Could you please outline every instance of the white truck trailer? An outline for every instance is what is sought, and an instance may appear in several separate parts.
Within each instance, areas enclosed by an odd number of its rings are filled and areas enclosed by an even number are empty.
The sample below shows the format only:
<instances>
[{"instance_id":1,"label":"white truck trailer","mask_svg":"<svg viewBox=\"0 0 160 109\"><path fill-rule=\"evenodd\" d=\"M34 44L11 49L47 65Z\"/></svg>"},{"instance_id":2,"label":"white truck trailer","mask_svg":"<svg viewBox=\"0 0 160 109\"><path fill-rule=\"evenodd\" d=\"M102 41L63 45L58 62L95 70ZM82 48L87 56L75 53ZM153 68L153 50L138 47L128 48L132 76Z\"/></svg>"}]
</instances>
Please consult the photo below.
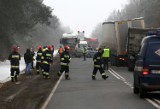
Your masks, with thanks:
<instances>
[{"instance_id":1,"label":"white truck trailer","mask_svg":"<svg viewBox=\"0 0 160 109\"><path fill-rule=\"evenodd\" d=\"M128 38L128 32L129 28L134 27L138 27L143 28L145 27L144 23L144 19L142 18L136 18L136 19L120 21L108 22L103 22L102 26L103 28L102 30L103 34L102 32L103 38L103 43L102 41L103 45L101 46L105 46L109 48L110 48L111 52L111 55L110 60L112 65L121 66L126 66L128 65L127 54Z\"/></svg>"}]
</instances>

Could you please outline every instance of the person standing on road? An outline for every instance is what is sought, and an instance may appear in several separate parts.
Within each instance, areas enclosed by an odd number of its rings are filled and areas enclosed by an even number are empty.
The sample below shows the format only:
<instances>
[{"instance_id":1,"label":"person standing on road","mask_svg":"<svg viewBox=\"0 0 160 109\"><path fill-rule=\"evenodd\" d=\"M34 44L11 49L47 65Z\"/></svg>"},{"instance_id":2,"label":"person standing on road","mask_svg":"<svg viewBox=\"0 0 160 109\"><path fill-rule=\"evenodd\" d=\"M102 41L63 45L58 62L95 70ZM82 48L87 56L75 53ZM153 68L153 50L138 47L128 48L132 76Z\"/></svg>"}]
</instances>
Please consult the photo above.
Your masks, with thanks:
<instances>
[{"instance_id":1,"label":"person standing on road","mask_svg":"<svg viewBox=\"0 0 160 109\"><path fill-rule=\"evenodd\" d=\"M52 47L50 46L48 46L46 51L43 53L41 58L43 62L42 61L43 65L43 75L44 79L50 79L49 73L50 69L50 64L54 63L53 62L52 57Z\"/></svg>"},{"instance_id":2,"label":"person standing on road","mask_svg":"<svg viewBox=\"0 0 160 109\"><path fill-rule=\"evenodd\" d=\"M96 80L96 74L98 70L99 70L101 74L103 79L105 80L109 77L107 76L106 75L102 67L102 58L103 50L100 48L99 48L97 53L94 55L93 59L94 63L94 67L92 75L92 79L95 80Z\"/></svg>"},{"instance_id":3,"label":"person standing on road","mask_svg":"<svg viewBox=\"0 0 160 109\"><path fill-rule=\"evenodd\" d=\"M106 66L108 71L108 65L110 54L110 49L105 47L104 46L103 52L103 56L102 54L103 60L103 70L106 70Z\"/></svg>"},{"instance_id":4,"label":"person standing on road","mask_svg":"<svg viewBox=\"0 0 160 109\"><path fill-rule=\"evenodd\" d=\"M11 65L11 69L10 67L11 75L10 73L11 77L11 81L13 82L17 82L18 81L17 76L18 74L19 76L20 70L19 66L20 62L19 61L21 60L21 56L18 51L20 49L16 46L12 46L14 47L11 49L13 49L11 54L9 55L8 60L10 60Z\"/></svg>"},{"instance_id":5,"label":"person standing on road","mask_svg":"<svg viewBox=\"0 0 160 109\"><path fill-rule=\"evenodd\" d=\"M87 50L85 46L83 46L83 55L84 59L83 57L84 61L86 61L86 54Z\"/></svg>"},{"instance_id":6,"label":"person standing on road","mask_svg":"<svg viewBox=\"0 0 160 109\"><path fill-rule=\"evenodd\" d=\"M60 77L63 72L65 71L65 78L66 80L70 80L69 73L69 65L71 57L70 58L69 50L69 46L65 46L65 50L66 51L62 52L62 54L60 58L60 63L61 61L60 65L61 63L61 68L58 74L56 74Z\"/></svg>"},{"instance_id":7,"label":"person standing on road","mask_svg":"<svg viewBox=\"0 0 160 109\"><path fill-rule=\"evenodd\" d=\"M40 73L40 69L42 69L42 64L41 66L42 60L41 59L43 51L42 53L42 46L38 46L38 50L36 58L36 70L38 75Z\"/></svg>"},{"instance_id":8,"label":"person standing on road","mask_svg":"<svg viewBox=\"0 0 160 109\"><path fill-rule=\"evenodd\" d=\"M58 50L58 51L60 58L63 51L64 51L61 45Z\"/></svg>"},{"instance_id":9,"label":"person standing on road","mask_svg":"<svg viewBox=\"0 0 160 109\"><path fill-rule=\"evenodd\" d=\"M31 49L29 47L26 51L25 55L24 53L24 58L26 65L26 67L25 72L27 76L31 75L31 70L33 59L31 52Z\"/></svg>"}]
</instances>

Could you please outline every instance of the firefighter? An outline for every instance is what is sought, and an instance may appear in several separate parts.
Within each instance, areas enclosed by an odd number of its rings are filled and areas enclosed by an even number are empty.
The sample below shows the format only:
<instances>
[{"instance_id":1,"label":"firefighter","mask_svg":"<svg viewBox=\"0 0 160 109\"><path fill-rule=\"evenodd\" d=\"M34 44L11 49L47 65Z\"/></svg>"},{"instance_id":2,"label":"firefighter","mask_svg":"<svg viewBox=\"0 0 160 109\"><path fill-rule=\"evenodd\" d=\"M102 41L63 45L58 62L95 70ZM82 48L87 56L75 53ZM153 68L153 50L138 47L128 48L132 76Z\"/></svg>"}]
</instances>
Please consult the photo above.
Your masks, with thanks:
<instances>
[{"instance_id":1,"label":"firefighter","mask_svg":"<svg viewBox=\"0 0 160 109\"><path fill-rule=\"evenodd\" d=\"M18 74L19 76L20 71L19 66L19 62L21 59L21 55L20 55L18 50L20 49L16 46L12 46L14 47L11 49L13 49L11 54L9 55L8 60L10 60L11 66L10 70L11 72L11 81L13 82L17 82L18 81L17 76Z\"/></svg>"},{"instance_id":2,"label":"firefighter","mask_svg":"<svg viewBox=\"0 0 160 109\"><path fill-rule=\"evenodd\" d=\"M107 77L102 67L102 58L103 50L100 48L99 48L97 53L94 55L93 59L94 63L94 67L92 77L93 80L97 79L96 78L96 74L98 70L99 70L101 74L103 79L106 80L104 79L108 78L108 75Z\"/></svg>"},{"instance_id":3,"label":"firefighter","mask_svg":"<svg viewBox=\"0 0 160 109\"><path fill-rule=\"evenodd\" d=\"M103 56L102 54L103 60L103 69L106 70L106 66L108 71L108 65L110 54L110 49L105 47L104 46L103 52Z\"/></svg>"},{"instance_id":4,"label":"firefighter","mask_svg":"<svg viewBox=\"0 0 160 109\"><path fill-rule=\"evenodd\" d=\"M58 74L59 78L64 71L65 71L65 78L66 80L70 80L69 73L69 65L71 57L70 58L69 50L69 46L65 46L64 50L65 49L64 53L63 51L60 58L60 63L61 61L60 65L61 63L61 68Z\"/></svg>"},{"instance_id":5,"label":"firefighter","mask_svg":"<svg viewBox=\"0 0 160 109\"><path fill-rule=\"evenodd\" d=\"M40 73L40 69L42 69L41 62L42 64L41 56L42 58L42 52L43 54L42 50L42 46L38 46L38 50L36 58L36 70L38 75Z\"/></svg>"},{"instance_id":6,"label":"firefighter","mask_svg":"<svg viewBox=\"0 0 160 109\"><path fill-rule=\"evenodd\" d=\"M83 53L84 61L86 61L86 54L87 50L85 46L83 46Z\"/></svg>"},{"instance_id":7,"label":"firefighter","mask_svg":"<svg viewBox=\"0 0 160 109\"><path fill-rule=\"evenodd\" d=\"M43 75L44 79L49 79L50 77L49 78L50 64L53 62L52 57L52 47L50 46L48 46L46 51L43 53L41 58L43 62L42 61L43 65Z\"/></svg>"},{"instance_id":8,"label":"firefighter","mask_svg":"<svg viewBox=\"0 0 160 109\"><path fill-rule=\"evenodd\" d=\"M58 51L60 58L63 51L64 51L61 45L58 50Z\"/></svg>"}]
</instances>

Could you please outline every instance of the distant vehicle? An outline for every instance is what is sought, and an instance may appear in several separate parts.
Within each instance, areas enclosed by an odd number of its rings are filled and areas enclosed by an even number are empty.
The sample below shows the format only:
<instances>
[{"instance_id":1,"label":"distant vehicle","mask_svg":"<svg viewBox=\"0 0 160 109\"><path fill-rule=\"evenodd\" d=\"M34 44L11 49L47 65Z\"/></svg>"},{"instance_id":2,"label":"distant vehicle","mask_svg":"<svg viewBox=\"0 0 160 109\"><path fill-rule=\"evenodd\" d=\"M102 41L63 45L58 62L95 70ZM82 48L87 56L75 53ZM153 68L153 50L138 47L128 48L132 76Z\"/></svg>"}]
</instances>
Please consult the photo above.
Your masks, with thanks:
<instances>
[{"instance_id":1,"label":"distant vehicle","mask_svg":"<svg viewBox=\"0 0 160 109\"><path fill-rule=\"evenodd\" d=\"M133 90L135 94L139 93L139 95L142 99L148 93L146 92L155 91L160 91L160 36L159 36L153 35L155 36L148 36L144 38L143 39L142 41L140 50L138 54L137 59L135 63L134 74L134 86Z\"/></svg>"},{"instance_id":2,"label":"distant vehicle","mask_svg":"<svg viewBox=\"0 0 160 109\"><path fill-rule=\"evenodd\" d=\"M86 55L88 58L92 58L96 52L96 50L91 47L89 47L88 46Z\"/></svg>"},{"instance_id":3,"label":"distant vehicle","mask_svg":"<svg viewBox=\"0 0 160 109\"><path fill-rule=\"evenodd\" d=\"M76 49L75 51L75 49L79 42L79 40L76 34L68 33L64 33L61 38L60 40L60 44L62 44L64 46L68 45L70 48L69 50L70 54L74 56L75 54Z\"/></svg>"},{"instance_id":4,"label":"distant vehicle","mask_svg":"<svg viewBox=\"0 0 160 109\"><path fill-rule=\"evenodd\" d=\"M83 47L87 47L86 48L88 47L87 41L83 40L80 40L76 47L75 57L76 55L76 57L80 57L83 56Z\"/></svg>"},{"instance_id":5,"label":"distant vehicle","mask_svg":"<svg viewBox=\"0 0 160 109\"><path fill-rule=\"evenodd\" d=\"M95 51L98 47L99 45L98 39L96 38L86 38L87 44L88 42L88 47L92 47Z\"/></svg>"},{"instance_id":6,"label":"distant vehicle","mask_svg":"<svg viewBox=\"0 0 160 109\"><path fill-rule=\"evenodd\" d=\"M132 27L140 28L144 28L144 19L142 18L139 18L130 20L122 21L107 22L103 22L102 28L103 41L101 46L105 46L111 49L111 55L110 60L112 65L119 66L127 66L128 60L127 62L128 55L127 46L131 46L128 43L134 42L134 44L137 43L135 39L135 36L128 37L128 32L129 28L134 28Z\"/></svg>"}]
</instances>

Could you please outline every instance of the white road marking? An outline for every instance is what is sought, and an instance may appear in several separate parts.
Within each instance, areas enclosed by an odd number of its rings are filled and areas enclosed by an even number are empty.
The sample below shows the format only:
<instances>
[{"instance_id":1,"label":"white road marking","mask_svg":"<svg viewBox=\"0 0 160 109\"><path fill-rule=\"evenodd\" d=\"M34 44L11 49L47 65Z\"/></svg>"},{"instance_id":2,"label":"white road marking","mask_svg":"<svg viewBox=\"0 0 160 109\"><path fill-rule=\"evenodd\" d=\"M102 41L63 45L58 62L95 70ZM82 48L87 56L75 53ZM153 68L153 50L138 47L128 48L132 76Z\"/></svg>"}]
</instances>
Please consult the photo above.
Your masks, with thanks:
<instances>
[{"instance_id":1,"label":"white road marking","mask_svg":"<svg viewBox=\"0 0 160 109\"><path fill-rule=\"evenodd\" d=\"M131 83L127 82L125 78L118 74L117 72L110 68L110 70L108 70L110 73L118 79L120 79L128 86L133 89L133 85ZM154 106L158 109L160 109L160 100L154 99L153 100L151 99L146 98L145 100L152 104Z\"/></svg>"},{"instance_id":2,"label":"white road marking","mask_svg":"<svg viewBox=\"0 0 160 109\"><path fill-rule=\"evenodd\" d=\"M113 71L108 70L110 73L118 79L120 79L118 76L113 73L111 72Z\"/></svg>"},{"instance_id":3,"label":"white road marking","mask_svg":"<svg viewBox=\"0 0 160 109\"><path fill-rule=\"evenodd\" d=\"M114 70L110 68L112 72L116 74L118 76L123 80L125 81L125 78L120 75L114 71Z\"/></svg>"},{"instance_id":4,"label":"white road marking","mask_svg":"<svg viewBox=\"0 0 160 109\"><path fill-rule=\"evenodd\" d=\"M41 109L46 109L46 108L48 104L55 92L63 77L64 73L64 71L61 76L57 82L55 86L52 90L49 96L43 105Z\"/></svg>"},{"instance_id":5,"label":"white road marking","mask_svg":"<svg viewBox=\"0 0 160 109\"><path fill-rule=\"evenodd\" d=\"M152 100L147 98L146 99L146 100L158 109L160 109L160 105L159 105Z\"/></svg>"}]
</instances>

